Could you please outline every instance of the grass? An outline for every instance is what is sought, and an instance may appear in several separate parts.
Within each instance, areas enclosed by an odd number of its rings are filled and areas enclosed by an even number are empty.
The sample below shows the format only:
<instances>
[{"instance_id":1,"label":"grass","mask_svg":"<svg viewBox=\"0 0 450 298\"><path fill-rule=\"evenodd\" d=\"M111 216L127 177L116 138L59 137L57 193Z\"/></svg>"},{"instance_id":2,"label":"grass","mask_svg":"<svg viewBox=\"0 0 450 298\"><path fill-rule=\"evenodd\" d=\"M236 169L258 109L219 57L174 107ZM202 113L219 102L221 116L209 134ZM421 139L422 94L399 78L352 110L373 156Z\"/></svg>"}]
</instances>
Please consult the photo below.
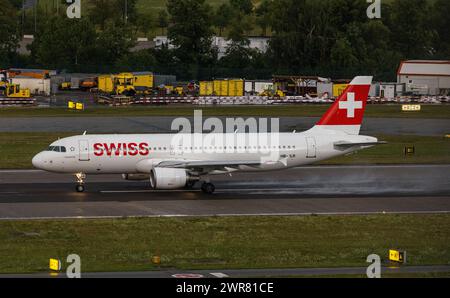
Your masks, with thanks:
<instances>
[{"instance_id":1,"label":"grass","mask_svg":"<svg viewBox=\"0 0 450 298\"><path fill-rule=\"evenodd\" d=\"M426 163L431 164L450 163L450 138L438 137L412 136L387 136L380 135L379 139L389 142L385 145L380 145L351 154L322 162L322 164L403 164ZM0 169L24 169L32 167L31 162L32 157L37 153L48 147L48 145L57 139L77 134L78 133L71 133L21 132L10 133L0 132ZM415 154L411 156L404 156L404 146L415 146Z\"/></svg>"},{"instance_id":2,"label":"grass","mask_svg":"<svg viewBox=\"0 0 450 298\"><path fill-rule=\"evenodd\" d=\"M187 106L145 106L123 107L89 107L83 111L73 111L63 107L47 108L36 108L32 107L24 108L0 108L0 117L50 117L55 116L64 117L105 116L192 116L194 110L203 110L203 116L227 116L231 117L246 116L277 117L317 117L322 116L329 107L329 105L284 105L280 106L221 106L217 107ZM367 117L409 118L437 118L450 119L450 105L422 105L422 110L419 112L401 112L401 105L368 105L366 112Z\"/></svg>"},{"instance_id":3,"label":"grass","mask_svg":"<svg viewBox=\"0 0 450 298\"><path fill-rule=\"evenodd\" d=\"M387 141L389 144L380 145L367 149L355 152L348 155L339 157L322 162L322 164L442 164L446 164L450 163L450 138L425 136L384 135L378 135L379 141ZM414 155L405 156L404 151L406 146L414 146L415 150Z\"/></svg>"},{"instance_id":4,"label":"grass","mask_svg":"<svg viewBox=\"0 0 450 298\"><path fill-rule=\"evenodd\" d=\"M82 271L129 271L158 269L150 262L153 255L161 256L161 268L195 269L320 267L367 266L366 257L374 252L386 260L388 248L398 248L408 251L408 265L450 264L450 214L436 215L384 215L362 216L321 216L243 217L163 218L139 218L92 220L48 220L26 221L0 221L0 269L0 273L40 272L48 270L48 260L52 257L64 260L68 254L77 253L82 258Z\"/></svg>"}]
</instances>

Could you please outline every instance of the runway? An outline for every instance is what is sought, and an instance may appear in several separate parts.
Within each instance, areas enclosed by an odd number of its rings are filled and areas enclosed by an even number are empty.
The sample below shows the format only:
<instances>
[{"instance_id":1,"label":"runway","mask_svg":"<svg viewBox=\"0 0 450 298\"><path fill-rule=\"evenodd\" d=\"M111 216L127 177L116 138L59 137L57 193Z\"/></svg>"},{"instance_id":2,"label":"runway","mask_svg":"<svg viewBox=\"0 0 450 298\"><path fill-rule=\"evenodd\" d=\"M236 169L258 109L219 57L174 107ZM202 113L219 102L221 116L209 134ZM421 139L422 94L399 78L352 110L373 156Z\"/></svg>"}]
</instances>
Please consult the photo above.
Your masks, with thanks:
<instances>
[{"instance_id":1,"label":"runway","mask_svg":"<svg viewBox=\"0 0 450 298\"><path fill-rule=\"evenodd\" d=\"M163 270L151 271L129 272L88 272L80 274L82 278L251 278L272 277L307 276L314 276L355 275L365 275L367 267L338 267L336 268L285 268L251 269L230 269L208 270ZM381 275L386 274L396 274L400 273L404 274L425 273L450 273L450 266L446 265L436 265L434 266L423 266L381 267ZM39 273L35 274L0 274L0 278L63 278L67 276L63 273L56 274L54 273Z\"/></svg>"},{"instance_id":2,"label":"runway","mask_svg":"<svg viewBox=\"0 0 450 298\"><path fill-rule=\"evenodd\" d=\"M88 176L86 181L87 191L79 194L74 191L75 181L72 176L48 173L36 170L0 171L0 219L95 218L129 217L148 216L158 217L187 216L232 216L336 214L424 213L450 213L450 165L399 165L397 166L313 166L297 168L276 172L237 174L231 176L219 176L211 178L216 186L216 193L207 196L198 190L151 191L147 182L123 181L119 175L110 175Z\"/></svg>"}]
</instances>

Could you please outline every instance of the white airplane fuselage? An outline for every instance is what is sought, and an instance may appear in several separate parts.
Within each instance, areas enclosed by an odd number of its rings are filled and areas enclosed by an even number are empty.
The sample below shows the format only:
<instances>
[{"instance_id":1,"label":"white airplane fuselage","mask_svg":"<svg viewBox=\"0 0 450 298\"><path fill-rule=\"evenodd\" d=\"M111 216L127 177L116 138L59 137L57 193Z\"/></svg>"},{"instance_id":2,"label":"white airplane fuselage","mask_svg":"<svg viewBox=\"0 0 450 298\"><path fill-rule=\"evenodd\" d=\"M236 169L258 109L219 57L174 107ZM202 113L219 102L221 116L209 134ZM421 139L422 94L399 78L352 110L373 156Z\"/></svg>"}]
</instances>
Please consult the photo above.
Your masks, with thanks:
<instances>
[{"instance_id":1,"label":"white airplane fuselage","mask_svg":"<svg viewBox=\"0 0 450 298\"><path fill-rule=\"evenodd\" d=\"M309 164L349 153L356 150L362 149L362 147L355 147L344 149L336 148L335 143L344 141L353 143L376 142L376 138L368 136L356 135L350 135L324 129L313 129L302 133L278 133L277 142L263 144L251 140L260 140L269 135L273 136L276 134L241 134L203 134L202 142L195 144L194 135L184 136L193 140L188 144L171 145L175 134L138 134L116 135L81 135L60 139L49 146L65 148L64 152L44 151L36 155L33 159L33 166L48 171L60 173L111 174L123 174L148 173L160 161L167 160L212 161L225 161L229 160L238 161L261 160L261 166L239 166L231 171L260 171L277 170ZM218 145L203 145L206 137L213 137L217 140L224 140ZM245 139L241 142L237 141L231 146L226 146L227 142L230 138ZM223 174L227 171L213 171L208 174Z\"/></svg>"}]
</instances>

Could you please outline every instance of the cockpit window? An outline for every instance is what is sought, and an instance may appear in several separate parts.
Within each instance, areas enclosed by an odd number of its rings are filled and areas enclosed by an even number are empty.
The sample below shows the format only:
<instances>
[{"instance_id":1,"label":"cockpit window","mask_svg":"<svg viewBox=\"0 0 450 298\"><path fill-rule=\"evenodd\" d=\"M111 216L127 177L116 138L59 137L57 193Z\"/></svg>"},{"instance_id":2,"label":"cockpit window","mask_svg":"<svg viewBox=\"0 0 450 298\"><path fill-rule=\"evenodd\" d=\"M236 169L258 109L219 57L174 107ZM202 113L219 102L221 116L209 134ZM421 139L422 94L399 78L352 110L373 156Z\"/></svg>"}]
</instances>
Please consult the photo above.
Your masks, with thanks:
<instances>
[{"instance_id":1,"label":"cockpit window","mask_svg":"<svg viewBox=\"0 0 450 298\"><path fill-rule=\"evenodd\" d=\"M49 146L47 150L46 151L62 152L66 152L66 148L63 146Z\"/></svg>"}]
</instances>

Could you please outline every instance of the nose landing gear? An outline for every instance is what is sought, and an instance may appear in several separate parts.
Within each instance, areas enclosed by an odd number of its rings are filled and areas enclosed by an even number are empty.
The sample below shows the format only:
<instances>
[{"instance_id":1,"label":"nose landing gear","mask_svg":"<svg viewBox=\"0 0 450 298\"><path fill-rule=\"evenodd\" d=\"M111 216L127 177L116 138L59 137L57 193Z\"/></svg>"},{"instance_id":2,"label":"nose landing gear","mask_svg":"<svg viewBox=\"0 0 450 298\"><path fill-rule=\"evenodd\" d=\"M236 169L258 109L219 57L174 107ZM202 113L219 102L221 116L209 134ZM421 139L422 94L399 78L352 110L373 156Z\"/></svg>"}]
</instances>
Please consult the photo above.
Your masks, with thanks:
<instances>
[{"instance_id":1,"label":"nose landing gear","mask_svg":"<svg viewBox=\"0 0 450 298\"><path fill-rule=\"evenodd\" d=\"M75 174L75 175L77 179L76 191L81 193L85 191L84 180L86 177L86 175L82 173Z\"/></svg>"}]
</instances>

